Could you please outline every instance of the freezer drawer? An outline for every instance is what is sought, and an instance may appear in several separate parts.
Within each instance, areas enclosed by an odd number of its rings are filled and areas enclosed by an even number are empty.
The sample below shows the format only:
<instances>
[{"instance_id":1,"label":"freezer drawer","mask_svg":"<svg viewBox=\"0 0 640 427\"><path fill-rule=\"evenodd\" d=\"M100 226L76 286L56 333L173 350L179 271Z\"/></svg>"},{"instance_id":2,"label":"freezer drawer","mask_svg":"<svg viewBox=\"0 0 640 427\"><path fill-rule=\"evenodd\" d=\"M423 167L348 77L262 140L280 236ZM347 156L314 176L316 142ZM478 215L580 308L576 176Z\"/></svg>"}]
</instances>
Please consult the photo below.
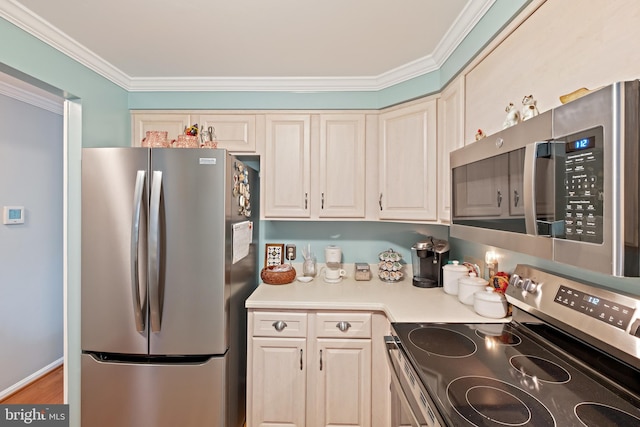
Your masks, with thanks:
<instances>
[{"instance_id":1,"label":"freezer drawer","mask_svg":"<svg viewBox=\"0 0 640 427\"><path fill-rule=\"evenodd\" d=\"M86 427L209 427L225 426L225 386L226 356L212 358L202 364L141 364L104 362L96 360L92 355L82 354L81 388L81 426Z\"/></svg>"}]
</instances>

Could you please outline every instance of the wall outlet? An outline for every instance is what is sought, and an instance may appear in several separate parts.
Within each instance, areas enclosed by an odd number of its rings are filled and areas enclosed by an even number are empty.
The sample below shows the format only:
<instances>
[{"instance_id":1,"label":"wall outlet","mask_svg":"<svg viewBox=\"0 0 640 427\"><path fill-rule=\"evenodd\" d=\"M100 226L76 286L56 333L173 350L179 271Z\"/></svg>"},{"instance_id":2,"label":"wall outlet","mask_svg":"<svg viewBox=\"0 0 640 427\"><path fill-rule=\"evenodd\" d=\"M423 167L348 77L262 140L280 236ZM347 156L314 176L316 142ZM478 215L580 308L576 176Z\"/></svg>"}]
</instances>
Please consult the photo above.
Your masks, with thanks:
<instances>
[{"instance_id":1,"label":"wall outlet","mask_svg":"<svg viewBox=\"0 0 640 427\"><path fill-rule=\"evenodd\" d=\"M287 244L286 247L285 256L286 260L291 261L296 259L296 245L292 244Z\"/></svg>"}]
</instances>

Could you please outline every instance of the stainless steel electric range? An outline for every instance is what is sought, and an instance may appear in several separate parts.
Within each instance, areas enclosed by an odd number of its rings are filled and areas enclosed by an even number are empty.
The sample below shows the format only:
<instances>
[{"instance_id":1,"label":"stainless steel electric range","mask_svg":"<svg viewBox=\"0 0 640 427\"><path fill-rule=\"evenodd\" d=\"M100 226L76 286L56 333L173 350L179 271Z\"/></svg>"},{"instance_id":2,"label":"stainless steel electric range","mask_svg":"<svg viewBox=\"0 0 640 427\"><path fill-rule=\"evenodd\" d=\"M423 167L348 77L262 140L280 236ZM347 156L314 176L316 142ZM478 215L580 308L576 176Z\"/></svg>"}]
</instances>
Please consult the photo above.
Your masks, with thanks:
<instances>
[{"instance_id":1,"label":"stainless steel electric range","mask_svg":"<svg viewBox=\"0 0 640 427\"><path fill-rule=\"evenodd\" d=\"M392 372L394 403L392 407L393 426L407 425L436 427L465 426L547 426L570 427L640 426L640 298L610 291L519 264L511 278L506 297L514 307L514 314L510 323L459 324L455 323L392 323L392 336L385 337Z\"/></svg>"}]
</instances>

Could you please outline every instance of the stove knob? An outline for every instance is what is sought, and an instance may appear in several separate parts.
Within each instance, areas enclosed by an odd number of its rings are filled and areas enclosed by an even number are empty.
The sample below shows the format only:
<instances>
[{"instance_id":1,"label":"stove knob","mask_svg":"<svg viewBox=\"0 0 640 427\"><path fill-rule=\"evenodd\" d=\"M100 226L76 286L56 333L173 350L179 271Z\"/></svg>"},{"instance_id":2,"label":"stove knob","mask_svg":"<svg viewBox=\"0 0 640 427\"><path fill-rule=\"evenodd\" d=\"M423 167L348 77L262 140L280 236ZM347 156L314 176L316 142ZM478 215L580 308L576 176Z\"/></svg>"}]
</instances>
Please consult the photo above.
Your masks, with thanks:
<instances>
[{"instance_id":1,"label":"stove knob","mask_svg":"<svg viewBox=\"0 0 640 427\"><path fill-rule=\"evenodd\" d=\"M630 334L640 338L640 319L637 319L632 325L630 329Z\"/></svg>"},{"instance_id":2,"label":"stove knob","mask_svg":"<svg viewBox=\"0 0 640 427\"><path fill-rule=\"evenodd\" d=\"M513 274L510 279L509 284L510 286L514 286L518 288L521 288L522 286L522 282L523 282L519 275L515 274Z\"/></svg>"},{"instance_id":3,"label":"stove knob","mask_svg":"<svg viewBox=\"0 0 640 427\"><path fill-rule=\"evenodd\" d=\"M532 294L536 293L538 286L539 285L532 280L530 279L525 279L523 283L523 289L528 292Z\"/></svg>"}]
</instances>

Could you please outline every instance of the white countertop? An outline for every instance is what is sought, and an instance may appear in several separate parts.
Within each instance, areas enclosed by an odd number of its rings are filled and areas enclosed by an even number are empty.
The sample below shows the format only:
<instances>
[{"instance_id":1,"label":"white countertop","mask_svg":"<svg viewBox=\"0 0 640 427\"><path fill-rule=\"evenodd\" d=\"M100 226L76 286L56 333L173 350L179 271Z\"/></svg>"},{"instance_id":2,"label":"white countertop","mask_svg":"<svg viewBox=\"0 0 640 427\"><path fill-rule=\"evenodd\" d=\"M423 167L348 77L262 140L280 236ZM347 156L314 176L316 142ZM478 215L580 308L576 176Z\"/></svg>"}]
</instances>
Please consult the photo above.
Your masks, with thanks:
<instances>
[{"instance_id":1,"label":"white countertop","mask_svg":"<svg viewBox=\"0 0 640 427\"><path fill-rule=\"evenodd\" d=\"M379 280L372 267L372 281L355 281L351 273L338 284L325 283L323 279L318 276L308 283L303 283L296 280L292 283L284 285L272 285L261 283L246 301L246 308L251 309L350 310L383 311L391 322L459 322L468 323L507 322L510 318L498 319L486 318L475 313L473 307L460 303L457 296L446 294L442 288L420 288L413 286L410 274L399 282L389 283Z\"/></svg>"}]
</instances>

